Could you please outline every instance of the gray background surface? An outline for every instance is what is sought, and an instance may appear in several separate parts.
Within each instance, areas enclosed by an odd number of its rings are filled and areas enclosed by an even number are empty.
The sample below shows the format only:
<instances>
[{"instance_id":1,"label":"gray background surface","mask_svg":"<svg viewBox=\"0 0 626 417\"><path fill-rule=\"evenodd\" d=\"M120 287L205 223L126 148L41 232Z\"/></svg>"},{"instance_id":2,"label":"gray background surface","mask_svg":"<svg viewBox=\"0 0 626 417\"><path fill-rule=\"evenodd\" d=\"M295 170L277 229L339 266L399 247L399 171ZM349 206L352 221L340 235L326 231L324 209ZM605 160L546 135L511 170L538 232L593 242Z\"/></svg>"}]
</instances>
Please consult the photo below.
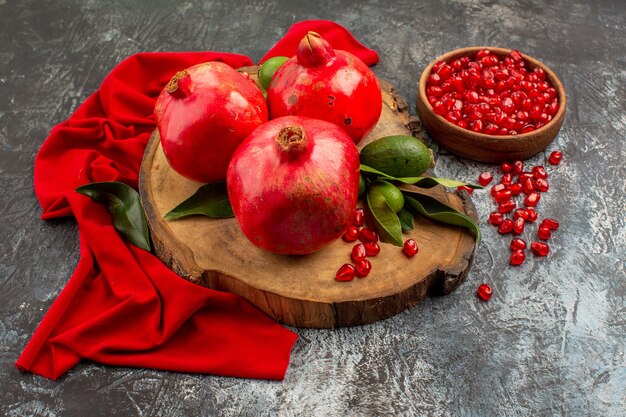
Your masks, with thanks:
<instances>
[{"instance_id":1,"label":"gray background surface","mask_svg":"<svg viewBox=\"0 0 626 417\"><path fill-rule=\"evenodd\" d=\"M432 415L521 416L533 415L624 416L626 391L625 342L626 319L624 257L625 252L626 8L625 1L406 1L402 2L258 1L71 1L0 0L0 355L0 414L14 416L205 415ZM376 74L392 82L410 103L414 103L417 78L430 59L457 47L481 44L517 48L543 61L561 77L569 97L566 120L559 137L547 150L561 149L565 156L561 166L550 170L550 192L540 201L541 214L559 219L562 225L551 241L553 253L546 259L531 258L520 268L508 267L508 240L499 236L484 220L493 207L486 192L474 194L485 236L467 280L453 295L430 299L395 317L369 326L326 331L301 330L283 383L110 367L83 362L57 382L18 372L13 365L35 328L71 274L79 257L77 230L73 220L39 221L41 212L32 190L33 158L52 126L64 120L98 85L111 68L132 53L143 51L218 50L240 52L259 59L294 21L325 17L345 25L356 37L380 53L381 61L375 68ZM437 175L471 180L492 167L459 159L433 146L439 152ZM489 304L478 301L474 294L478 283L491 282L495 293ZM548 152L529 159L530 164L544 163Z\"/></svg>"}]
</instances>

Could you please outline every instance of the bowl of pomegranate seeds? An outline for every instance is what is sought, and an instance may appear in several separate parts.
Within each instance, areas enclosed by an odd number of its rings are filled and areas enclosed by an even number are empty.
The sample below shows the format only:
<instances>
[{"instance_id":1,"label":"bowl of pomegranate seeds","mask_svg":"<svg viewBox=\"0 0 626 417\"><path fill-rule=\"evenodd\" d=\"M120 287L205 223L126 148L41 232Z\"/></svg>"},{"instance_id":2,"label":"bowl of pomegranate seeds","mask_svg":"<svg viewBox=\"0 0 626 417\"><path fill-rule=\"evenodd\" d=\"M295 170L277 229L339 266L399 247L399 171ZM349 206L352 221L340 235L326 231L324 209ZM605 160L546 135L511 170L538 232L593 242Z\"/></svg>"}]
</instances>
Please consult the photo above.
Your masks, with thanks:
<instances>
[{"instance_id":1,"label":"bowl of pomegranate seeds","mask_svg":"<svg viewBox=\"0 0 626 417\"><path fill-rule=\"evenodd\" d=\"M483 162L500 162L527 158L543 150L553 141L560 129L565 115L566 97L562 83L550 69L540 62L515 50L492 47L468 47L452 51L439 57L424 70L419 82L417 98L417 111L424 126L432 138L456 155Z\"/></svg>"}]
</instances>

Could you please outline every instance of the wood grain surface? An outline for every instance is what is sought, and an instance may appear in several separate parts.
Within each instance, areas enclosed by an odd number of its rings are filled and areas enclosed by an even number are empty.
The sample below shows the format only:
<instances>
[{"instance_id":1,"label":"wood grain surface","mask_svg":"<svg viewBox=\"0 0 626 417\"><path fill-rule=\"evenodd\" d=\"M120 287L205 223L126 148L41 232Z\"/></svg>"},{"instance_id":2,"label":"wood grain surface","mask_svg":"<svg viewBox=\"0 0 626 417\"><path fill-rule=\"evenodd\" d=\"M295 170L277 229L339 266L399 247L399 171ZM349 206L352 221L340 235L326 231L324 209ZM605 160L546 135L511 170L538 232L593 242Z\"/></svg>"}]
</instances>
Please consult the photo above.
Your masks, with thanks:
<instances>
[{"instance_id":1,"label":"wood grain surface","mask_svg":"<svg viewBox=\"0 0 626 417\"><path fill-rule=\"evenodd\" d=\"M280 322L300 327L327 328L366 324L390 317L414 305L430 292L448 293L460 285L466 276L474 253L474 238L464 229L434 222L418 216L415 230L405 234L404 239L414 238L421 251L409 260L399 248L381 242L381 254L370 259L374 268L367 278L340 283L334 279L337 268L350 261L350 252L353 245L338 239L319 251L305 256L276 255L254 246L242 233L235 219L214 219L198 216L167 222L162 219L165 214L196 191L202 184L185 178L171 169L162 150L156 130L145 152L140 175L140 192L157 255L179 275L195 283L211 288L239 294ZM406 102L389 83L381 80L383 107L380 119L372 132L359 143L359 148L381 137L402 134L409 135L417 125L408 112ZM475 211L467 193L461 194L438 187L424 192L475 218ZM256 67L246 71L256 75Z\"/></svg>"}]
</instances>

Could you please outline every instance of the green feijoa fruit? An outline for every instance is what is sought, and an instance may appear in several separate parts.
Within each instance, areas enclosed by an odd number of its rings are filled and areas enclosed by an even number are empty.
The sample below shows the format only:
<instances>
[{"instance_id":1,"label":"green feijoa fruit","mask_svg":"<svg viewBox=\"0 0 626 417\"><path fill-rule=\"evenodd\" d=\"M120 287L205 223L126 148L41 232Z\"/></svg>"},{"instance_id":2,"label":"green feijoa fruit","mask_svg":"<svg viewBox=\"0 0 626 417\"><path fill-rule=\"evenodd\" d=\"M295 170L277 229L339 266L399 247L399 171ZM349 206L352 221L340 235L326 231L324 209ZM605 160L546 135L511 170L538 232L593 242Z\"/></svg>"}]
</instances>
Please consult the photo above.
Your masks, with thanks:
<instances>
[{"instance_id":1,"label":"green feijoa fruit","mask_svg":"<svg viewBox=\"0 0 626 417\"><path fill-rule=\"evenodd\" d=\"M370 185L370 190L376 192L385 197L387 203L392 210L397 214L404 206L404 197L401 191L394 185L386 181L382 180L378 180Z\"/></svg>"},{"instance_id":2,"label":"green feijoa fruit","mask_svg":"<svg viewBox=\"0 0 626 417\"><path fill-rule=\"evenodd\" d=\"M365 193L366 189L366 182L364 177L361 173L360 176L360 177L358 189L358 193L359 197L363 195Z\"/></svg>"},{"instance_id":3,"label":"green feijoa fruit","mask_svg":"<svg viewBox=\"0 0 626 417\"><path fill-rule=\"evenodd\" d=\"M419 140L411 136L397 135L399 136L388 136L377 140L365 146L360 153L360 158L361 164L367 165L393 177L416 177L421 175L431 166L432 156L428 148Z\"/></svg>"},{"instance_id":4,"label":"green feijoa fruit","mask_svg":"<svg viewBox=\"0 0 626 417\"><path fill-rule=\"evenodd\" d=\"M284 62L288 60L288 57L281 56L277 56L269 59L264 62L260 67L258 77L261 85L266 91L269 86L271 80L273 76L276 71Z\"/></svg>"}]
</instances>

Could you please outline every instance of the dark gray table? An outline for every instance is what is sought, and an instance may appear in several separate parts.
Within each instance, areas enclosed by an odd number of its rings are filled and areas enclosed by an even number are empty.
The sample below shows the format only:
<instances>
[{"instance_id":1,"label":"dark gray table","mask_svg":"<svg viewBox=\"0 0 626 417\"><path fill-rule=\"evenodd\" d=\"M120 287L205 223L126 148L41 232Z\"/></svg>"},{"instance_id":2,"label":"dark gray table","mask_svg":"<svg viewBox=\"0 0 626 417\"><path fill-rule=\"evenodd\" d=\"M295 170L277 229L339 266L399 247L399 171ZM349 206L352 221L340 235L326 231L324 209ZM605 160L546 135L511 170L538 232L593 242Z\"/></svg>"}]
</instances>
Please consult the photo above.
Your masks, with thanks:
<instances>
[{"instance_id":1,"label":"dark gray table","mask_svg":"<svg viewBox=\"0 0 626 417\"><path fill-rule=\"evenodd\" d=\"M626 5L623 1L441 1L404 2L258 1L238 5L233 1L70 1L0 0L0 352L0 414L61 416L158 415L465 415L488 416L565 415L624 416L626 388L625 346L626 320L624 263L625 259ZM492 207L486 193L474 195L485 237L466 282L452 295L427 300L411 310L382 322L362 327L325 331L301 330L284 383L80 364L57 382L18 372L12 365L73 270L79 257L76 225L72 220L39 221L40 209L32 191L33 157L52 126L66 118L96 88L110 69L128 55L141 51L223 50L243 53L258 59L294 21L310 18L335 19L380 53L381 61L374 72L395 84L410 103L414 103L417 78L426 63L443 52L463 46L481 44L519 48L545 62L561 77L570 99L563 129L549 150L562 149L565 163L551 171L551 190L541 202L541 212L559 219L562 225L552 241L552 253L548 259L530 259L520 268L507 267L508 243L483 221ZM436 172L442 176L474 180L488 166L459 159L441 151ZM482 304L474 295L478 283L485 281L494 285L494 298ZM530 158L529 164L543 163L548 153Z\"/></svg>"}]
</instances>

